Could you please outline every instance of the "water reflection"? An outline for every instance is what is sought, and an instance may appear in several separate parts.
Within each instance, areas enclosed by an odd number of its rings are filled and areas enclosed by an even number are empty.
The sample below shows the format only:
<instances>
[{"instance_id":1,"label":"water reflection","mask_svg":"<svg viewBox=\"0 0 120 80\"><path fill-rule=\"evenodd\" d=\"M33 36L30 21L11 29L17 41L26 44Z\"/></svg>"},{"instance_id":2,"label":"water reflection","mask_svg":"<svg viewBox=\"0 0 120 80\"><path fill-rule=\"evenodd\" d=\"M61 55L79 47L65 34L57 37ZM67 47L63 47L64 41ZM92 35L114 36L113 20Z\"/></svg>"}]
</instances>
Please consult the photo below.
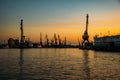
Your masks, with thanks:
<instances>
[{"instance_id":1,"label":"water reflection","mask_svg":"<svg viewBox=\"0 0 120 80\"><path fill-rule=\"evenodd\" d=\"M0 50L0 80L120 80L120 55L116 53L111 54L110 52L97 52L84 50L72 49L8 49L7 51L5 50Z\"/></svg>"},{"instance_id":2,"label":"water reflection","mask_svg":"<svg viewBox=\"0 0 120 80\"><path fill-rule=\"evenodd\" d=\"M19 65L20 71L19 72L19 76L18 80L23 80L23 68L24 60L23 53L23 49L20 49L20 54L19 61Z\"/></svg>"},{"instance_id":3,"label":"water reflection","mask_svg":"<svg viewBox=\"0 0 120 80\"><path fill-rule=\"evenodd\" d=\"M83 69L85 73L85 75L84 80L90 80L90 73L89 60L89 55L88 50L84 50L83 53Z\"/></svg>"}]
</instances>

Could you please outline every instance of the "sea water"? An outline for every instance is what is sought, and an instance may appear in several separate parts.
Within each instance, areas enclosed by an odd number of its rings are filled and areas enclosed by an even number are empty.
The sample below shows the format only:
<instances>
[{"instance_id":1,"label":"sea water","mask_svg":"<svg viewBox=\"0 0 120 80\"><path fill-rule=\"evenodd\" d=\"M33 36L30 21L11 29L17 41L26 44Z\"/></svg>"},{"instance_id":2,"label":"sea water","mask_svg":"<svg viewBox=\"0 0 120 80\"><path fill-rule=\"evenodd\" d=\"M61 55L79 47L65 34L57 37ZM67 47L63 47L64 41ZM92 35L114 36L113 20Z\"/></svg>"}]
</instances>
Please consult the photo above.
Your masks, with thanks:
<instances>
[{"instance_id":1,"label":"sea water","mask_svg":"<svg viewBox=\"0 0 120 80\"><path fill-rule=\"evenodd\" d=\"M37 48L35 49L0 49L0 80L120 80L120 53L118 52L106 52L87 50L82 50L75 48L52 48Z\"/></svg>"}]
</instances>

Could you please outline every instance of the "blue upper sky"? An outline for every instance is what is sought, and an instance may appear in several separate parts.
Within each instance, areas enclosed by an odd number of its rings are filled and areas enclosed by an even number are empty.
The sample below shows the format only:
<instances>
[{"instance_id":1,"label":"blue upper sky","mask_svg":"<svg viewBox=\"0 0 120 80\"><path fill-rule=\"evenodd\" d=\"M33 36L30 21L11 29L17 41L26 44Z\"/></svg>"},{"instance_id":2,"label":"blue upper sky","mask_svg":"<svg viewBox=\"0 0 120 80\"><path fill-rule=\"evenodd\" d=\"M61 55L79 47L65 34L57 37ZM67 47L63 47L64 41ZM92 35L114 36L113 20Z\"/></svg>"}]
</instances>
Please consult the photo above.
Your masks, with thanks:
<instances>
[{"instance_id":1,"label":"blue upper sky","mask_svg":"<svg viewBox=\"0 0 120 80\"><path fill-rule=\"evenodd\" d=\"M94 16L94 13L99 14L103 12L105 13L106 12L111 11L119 7L120 8L119 4L117 3L120 1L116 0L0 0L0 23L4 23L2 24L12 21L17 20L22 18L26 20L29 20L31 22L37 21L39 20L40 22L44 22L49 21L47 20L52 19L59 20L59 16L61 18L66 18L70 16L72 16L73 13L80 14L81 16L81 14L85 15L87 13L93 14Z\"/></svg>"}]
</instances>

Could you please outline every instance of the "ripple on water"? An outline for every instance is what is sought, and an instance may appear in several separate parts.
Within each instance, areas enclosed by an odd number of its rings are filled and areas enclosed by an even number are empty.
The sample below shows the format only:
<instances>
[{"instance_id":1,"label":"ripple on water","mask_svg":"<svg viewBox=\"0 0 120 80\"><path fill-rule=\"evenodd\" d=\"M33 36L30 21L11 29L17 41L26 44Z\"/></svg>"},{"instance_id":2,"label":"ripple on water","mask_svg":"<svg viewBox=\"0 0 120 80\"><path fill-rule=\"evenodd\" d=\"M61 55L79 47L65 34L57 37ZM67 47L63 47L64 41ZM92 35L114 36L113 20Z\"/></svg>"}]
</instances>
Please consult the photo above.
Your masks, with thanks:
<instances>
[{"instance_id":1,"label":"ripple on water","mask_svg":"<svg viewBox=\"0 0 120 80\"><path fill-rule=\"evenodd\" d=\"M17 49L6 49L2 50L1 48L0 53L0 80L41 80L120 80L120 58L120 54L116 53L104 52L97 52L84 50L74 49L25 49L21 50Z\"/></svg>"}]
</instances>

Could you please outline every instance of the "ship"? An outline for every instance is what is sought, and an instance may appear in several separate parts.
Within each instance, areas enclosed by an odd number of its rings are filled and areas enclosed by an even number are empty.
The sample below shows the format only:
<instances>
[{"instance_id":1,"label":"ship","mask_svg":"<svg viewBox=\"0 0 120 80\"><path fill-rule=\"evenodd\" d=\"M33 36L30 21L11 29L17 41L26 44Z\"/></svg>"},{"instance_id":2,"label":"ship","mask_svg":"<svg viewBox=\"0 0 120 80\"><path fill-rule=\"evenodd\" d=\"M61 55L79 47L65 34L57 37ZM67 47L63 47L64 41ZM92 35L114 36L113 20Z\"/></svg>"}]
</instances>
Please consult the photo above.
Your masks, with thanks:
<instances>
[{"instance_id":1,"label":"ship","mask_svg":"<svg viewBox=\"0 0 120 80\"><path fill-rule=\"evenodd\" d=\"M108 51L120 51L120 35L116 35L112 36L105 36L101 37L95 36L94 39L94 48L95 50Z\"/></svg>"}]
</instances>

